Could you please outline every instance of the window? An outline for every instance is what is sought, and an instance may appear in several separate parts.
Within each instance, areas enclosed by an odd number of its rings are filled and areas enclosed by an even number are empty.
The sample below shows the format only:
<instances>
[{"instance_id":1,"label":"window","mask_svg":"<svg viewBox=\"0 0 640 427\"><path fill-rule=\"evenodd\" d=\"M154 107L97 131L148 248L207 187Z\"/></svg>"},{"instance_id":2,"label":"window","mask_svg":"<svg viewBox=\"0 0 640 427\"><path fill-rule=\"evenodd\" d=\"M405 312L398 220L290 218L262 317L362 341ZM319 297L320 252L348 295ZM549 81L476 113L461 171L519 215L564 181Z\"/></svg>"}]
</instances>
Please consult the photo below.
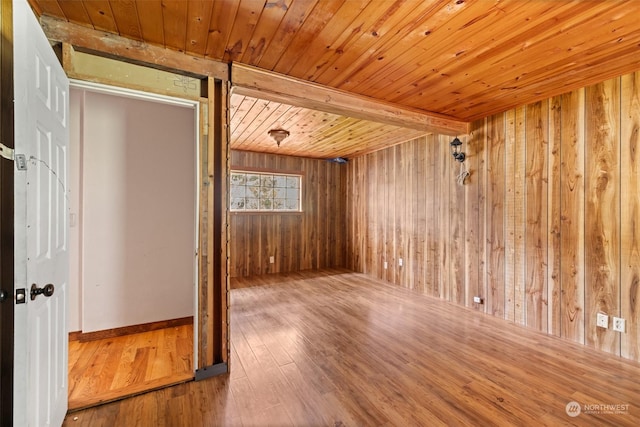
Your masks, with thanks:
<instances>
[{"instance_id":1,"label":"window","mask_svg":"<svg viewBox=\"0 0 640 427\"><path fill-rule=\"evenodd\" d=\"M231 171L230 195L231 199L231 211L240 212L301 212L301 175L256 172L242 171Z\"/></svg>"}]
</instances>

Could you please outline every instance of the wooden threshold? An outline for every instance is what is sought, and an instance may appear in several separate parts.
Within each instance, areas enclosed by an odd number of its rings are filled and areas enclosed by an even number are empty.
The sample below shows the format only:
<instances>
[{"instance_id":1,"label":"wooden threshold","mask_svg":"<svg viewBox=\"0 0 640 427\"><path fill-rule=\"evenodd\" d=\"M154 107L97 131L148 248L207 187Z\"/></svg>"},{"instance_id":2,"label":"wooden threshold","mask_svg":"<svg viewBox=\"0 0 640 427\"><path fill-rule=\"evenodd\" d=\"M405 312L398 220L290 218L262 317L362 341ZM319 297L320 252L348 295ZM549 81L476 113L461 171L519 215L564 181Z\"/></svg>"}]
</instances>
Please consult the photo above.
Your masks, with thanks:
<instances>
[{"instance_id":1,"label":"wooden threshold","mask_svg":"<svg viewBox=\"0 0 640 427\"><path fill-rule=\"evenodd\" d=\"M173 327L189 325L193 325L194 319L192 315L187 317L179 318L129 326L85 333L81 331L69 332L69 341L75 341L86 342L117 337L139 333L148 332Z\"/></svg>"}]
</instances>

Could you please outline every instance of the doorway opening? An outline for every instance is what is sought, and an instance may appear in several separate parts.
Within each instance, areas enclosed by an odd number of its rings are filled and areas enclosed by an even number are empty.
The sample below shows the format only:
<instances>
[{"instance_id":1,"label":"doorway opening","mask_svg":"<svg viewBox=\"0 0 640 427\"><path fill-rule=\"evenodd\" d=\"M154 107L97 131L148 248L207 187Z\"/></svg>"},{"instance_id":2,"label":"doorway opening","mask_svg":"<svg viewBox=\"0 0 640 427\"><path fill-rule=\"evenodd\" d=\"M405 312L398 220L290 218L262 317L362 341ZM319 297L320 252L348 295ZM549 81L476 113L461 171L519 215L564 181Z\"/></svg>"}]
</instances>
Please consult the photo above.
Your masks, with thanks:
<instances>
[{"instance_id":1,"label":"doorway opening","mask_svg":"<svg viewBox=\"0 0 640 427\"><path fill-rule=\"evenodd\" d=\"M194 327L197 323L198 173L199 102L73 80L70 91L70 187L78 190L70 195L69 376L69 410L84 408L193 379L195 370Z\"/></svg>"}]
</instances>

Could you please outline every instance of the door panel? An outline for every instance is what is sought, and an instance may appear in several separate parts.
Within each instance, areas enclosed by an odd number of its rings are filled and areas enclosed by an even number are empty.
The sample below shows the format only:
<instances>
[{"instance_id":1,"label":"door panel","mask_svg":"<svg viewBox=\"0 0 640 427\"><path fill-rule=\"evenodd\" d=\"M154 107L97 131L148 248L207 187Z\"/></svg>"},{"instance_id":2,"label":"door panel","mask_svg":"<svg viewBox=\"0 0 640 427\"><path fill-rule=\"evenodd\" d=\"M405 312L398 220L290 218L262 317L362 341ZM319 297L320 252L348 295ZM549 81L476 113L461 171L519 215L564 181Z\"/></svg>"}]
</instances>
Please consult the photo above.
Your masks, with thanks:
<instances>
[{"instance_id":1,"label":"door panel","mask_svg":"<svg viewBox=\"0 0 640 427\"><path fill-rule=\"evenodd\" d=\"M58 426L62 424L67 409L67 366L68 336L66 323L68 270L68 200L67 196L68 94L68 81L54 53L25 0L17 0L14 4L14 27L15 137L16 153L25 155L28 161L26 171L16 171L15 186L15 245L16 289L23 288L27 289L27 303L16 305L14 425L35 426ZM28 295L33 284L42 289L48 284L54 284L54 293L49 296L41 294L32 299Z\"/></svg>"}]
</instances>

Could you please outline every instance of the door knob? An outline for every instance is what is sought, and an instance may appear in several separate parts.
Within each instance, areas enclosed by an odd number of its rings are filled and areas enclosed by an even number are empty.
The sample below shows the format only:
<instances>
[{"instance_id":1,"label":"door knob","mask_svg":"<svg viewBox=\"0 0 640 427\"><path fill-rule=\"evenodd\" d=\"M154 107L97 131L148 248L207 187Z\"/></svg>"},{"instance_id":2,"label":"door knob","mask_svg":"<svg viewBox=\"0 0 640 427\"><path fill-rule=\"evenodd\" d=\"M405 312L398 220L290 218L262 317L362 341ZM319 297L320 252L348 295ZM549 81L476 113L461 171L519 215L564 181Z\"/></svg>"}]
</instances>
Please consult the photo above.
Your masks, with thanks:
<instances>
[{"instance_id":1,"label":"door knob","mask_svg":"<svg viewBox=\"0 0 640 427\"><path fill-rule=\"evenodd\" d=\"M47 297L49 297L53 295L55 289L53 284L48 284L46 285L42 288L38 288L36 284L32 284L30 292L30 298L31 300L35 300L38 295L43 294Z\"/></svg>"},{"instance_id":2,"label":"door knob","mask_svg":"<svg viewBox=\"0 0 640 427\"><path fill-rule=\"evenodd\" d=\"M0 303L5 301L8 297L8 293L4 290L0 290Z\"/></svg>"}]
</instances>

